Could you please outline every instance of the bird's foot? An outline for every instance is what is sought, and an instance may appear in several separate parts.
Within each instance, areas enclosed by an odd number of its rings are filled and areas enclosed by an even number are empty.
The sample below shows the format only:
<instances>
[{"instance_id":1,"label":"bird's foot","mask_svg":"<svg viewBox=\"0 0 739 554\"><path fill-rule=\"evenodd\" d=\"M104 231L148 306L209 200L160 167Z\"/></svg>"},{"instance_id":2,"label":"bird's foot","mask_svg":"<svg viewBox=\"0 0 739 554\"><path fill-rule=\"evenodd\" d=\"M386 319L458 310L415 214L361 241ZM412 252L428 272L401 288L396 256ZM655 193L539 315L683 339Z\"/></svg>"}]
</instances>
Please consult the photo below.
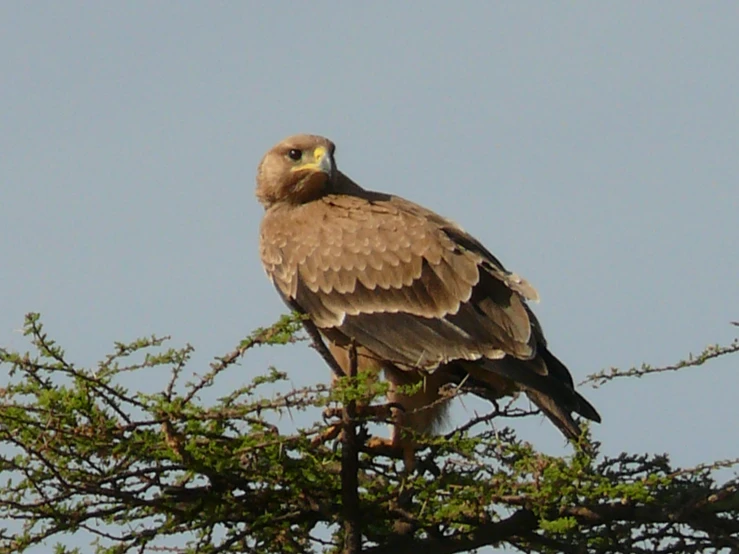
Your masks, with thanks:
<instances>
[{"instance_id":1,"label":"bird's foot","mask_svg":"<svg viewBox=\"0 0 739 554\"><path fill-rule=\"evenodd\" d=\"M311 439L311 446L315 447L323 444L336 438L341 434L342 428L342 424L332 424L316 436Z\"/></svg>"},{"instance_id":2,"label":"bird's foot","mask_svg":"<svg viewBox=\"0 0 739 554\"><path fill-rule=\"evenodd\" d=\"M363 450L374 455L382 455L392 457L400 457L403 450L401 445L395 443L392 439L382 437L372 436L366 443Z\"/></svg>"},{"instance_id":3,"label":"bird's foot","mask_svg":"<svg viewBox=\"0 0 739 554\"><path fill-rule=\"evenodd\" d=\"M404 408L398 403L390 402L390 403L371 405L365 405L357 408L357 417L363 419L379 422L385 422L394 418L393 410L397 410L404 411Z\"/></svg>"},{"instance_id":4,"label":"bird's foot","mask_svg":"<svg viewBox=\"0 0 739 554\"><path fill-rule=\"evenodd\" d=\"M415 449L412 442L404 441L399 441L387 438L373 436L368 440L362 450L374 456L384 456L403 460L407 472L411 472L416 467L415 453Z\"/></svg>"},{"instance_id":5,"label":"bird's foot","mask_svg":"<svg viewBox=\"0 0 739 554\"><path fill-rule=\"evenodd\" d=\"M402 409L401 405L394 403L376 405L361 405L356 407L355 418L359 420L380 421L388 421L392 416L392 409ZM343 423L333 423L311 440L311 445L316 446L335 439L341 435ZM338 419L343 417L344 408L340 407L332 407L324 409L323 416L325 420Z\"/></svg>"},{"instance_id":6,"label":"bird's foot","mask_svg":"<svg viewBox=\"0 0 739 554\"><path fill-rule=\"evenodd\" d=\"M366 420L379 422L386 421L393 417L393 410L405 411L400 403L384 403L386 404L362 405L355 406L355 419ZM343 418L344 407L331 407L324 409L323 414L324 420Z\"/></svg>"}]
</instances>

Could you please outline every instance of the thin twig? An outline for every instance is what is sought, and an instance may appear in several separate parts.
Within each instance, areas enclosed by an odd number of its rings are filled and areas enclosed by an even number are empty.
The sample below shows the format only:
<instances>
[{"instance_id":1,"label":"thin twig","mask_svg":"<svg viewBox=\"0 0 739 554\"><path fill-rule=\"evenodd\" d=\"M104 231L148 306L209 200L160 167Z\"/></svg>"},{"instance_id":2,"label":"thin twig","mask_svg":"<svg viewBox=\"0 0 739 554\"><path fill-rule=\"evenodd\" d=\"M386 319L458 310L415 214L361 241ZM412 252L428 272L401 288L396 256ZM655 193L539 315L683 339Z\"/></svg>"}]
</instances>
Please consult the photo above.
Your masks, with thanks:
<instances>
[{"instance_id":1,"label":"thin twig","mask_svg":"<svg viewBox=\"0 0 739 554\"><path fill-rule=\"evenodd\" d=\"M691 355L686 359L670 365L659 367L654 367L648 364L643 364L639 367L634 367L624 370L612 367L590 375L579 383L578 386L582 386L588 384L594 388L597 388L604 384L617 378L632 377L640 378L653 373L672 372L676 371L689 367L698 367L713 359L735 353L739 353L739 339L736 339L726 346L716 345L710 345L697 355Z\"/></svg>"}]
</instances>

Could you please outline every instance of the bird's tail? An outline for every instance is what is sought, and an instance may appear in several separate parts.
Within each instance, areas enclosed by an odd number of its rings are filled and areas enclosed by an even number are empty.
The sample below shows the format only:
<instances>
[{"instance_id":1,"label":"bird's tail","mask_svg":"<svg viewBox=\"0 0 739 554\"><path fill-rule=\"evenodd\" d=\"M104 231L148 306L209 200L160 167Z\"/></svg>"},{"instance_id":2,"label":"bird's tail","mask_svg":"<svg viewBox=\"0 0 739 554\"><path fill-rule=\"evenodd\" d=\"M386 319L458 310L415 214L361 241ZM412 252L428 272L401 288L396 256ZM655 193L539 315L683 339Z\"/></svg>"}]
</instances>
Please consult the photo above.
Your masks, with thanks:
<instances>
[{"instance_id":1,"label":"bird's tail","mask_svg":"<svg viewBox=\"0 0 739 554\"><path fill-rule=\"evenodd\" d=\"M538 391L530 389L524 389L527 395L531 400L565 436L570 441L577 442L583 432L572 416L570 411L557 402L551 397Z\"/></svg>"},{"instance_id":2,"label":"bird's tail","mask_svg":"<svg viewBox=\"0 0 739 554\"><path fill-rule=\"evenodd\" d=\"M572 416L573 412L593 421L600 423L601 417L592 405L581 395L575 391L571 375L565 366L543 346L534 360L520 360L509 357L498 360L488 360L463 364L469 379L472 392L485 398L494 399L517 390L522 390L568 439L577 442L583 431Z\"/></svg>"},{"instance_id":3,"label":"bird's tail","mask_svg":"<svg viewBox=\"0 0 739 554\"><path fill-rule=\"evenodd\" d=\"M539 354L547 367L548 374L550 378L558 381L563 384L567 395L566 404L571 406L571 410L588 419L600 423L601 417L595 408L580 394L574 388L574 384L571 374L564 364L557 358L545 347L540 348ZM545 412L545 407L541 409Z\"/></svg>"}]
</instances>

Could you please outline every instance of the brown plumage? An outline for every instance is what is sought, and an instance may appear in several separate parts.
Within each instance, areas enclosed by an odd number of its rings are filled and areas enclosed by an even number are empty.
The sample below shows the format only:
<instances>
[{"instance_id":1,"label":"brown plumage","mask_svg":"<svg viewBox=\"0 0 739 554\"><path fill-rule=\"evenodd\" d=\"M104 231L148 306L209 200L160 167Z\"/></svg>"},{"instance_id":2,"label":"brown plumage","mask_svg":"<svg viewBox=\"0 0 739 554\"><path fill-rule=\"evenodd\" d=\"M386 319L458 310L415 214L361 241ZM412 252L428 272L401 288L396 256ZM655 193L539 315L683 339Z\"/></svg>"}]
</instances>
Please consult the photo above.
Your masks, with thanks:
<instances>
[{"instance_id":1,"label":"brown plumage","mask_svg":"<svg viewBox=\"0 0 739 554\"><path fill-rule=\"evenodd\" d=\"M548 349L541 327L525 301L538 299L536 291L524 279L506 270L488 250L454 223L403 198L365 190L335 168L333 143L324 137L297 134L270 149L259 164L256 195L266 210L261 226L260 254L265 270L285 301L308 314L327 340L330 349L343 369L348 367L347 347L353 340L359 347L359 370L383 372L391 384L390 401L402 404L406 411L395 422L426 433L443 418L447 406L438 389L445 384L463 382L481 396L493 399L522 389L568 438L576 439L581 432L571 413L600 422L598 412L575 390L570 372ZM424 380L422 389L409 397L395 388ZM391 436L394 444L400 446L400 436L396 425Z\"/></svg>"}]
</instances>

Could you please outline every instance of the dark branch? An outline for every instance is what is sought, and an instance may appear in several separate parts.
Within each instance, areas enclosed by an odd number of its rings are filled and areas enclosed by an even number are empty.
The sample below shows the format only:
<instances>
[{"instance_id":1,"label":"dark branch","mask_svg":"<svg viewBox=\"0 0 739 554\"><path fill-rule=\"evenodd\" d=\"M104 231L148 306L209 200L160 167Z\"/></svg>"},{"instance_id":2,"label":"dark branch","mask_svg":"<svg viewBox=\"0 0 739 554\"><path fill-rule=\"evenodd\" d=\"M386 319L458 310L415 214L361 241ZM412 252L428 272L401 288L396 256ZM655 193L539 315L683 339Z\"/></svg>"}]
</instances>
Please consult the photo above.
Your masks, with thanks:
<instances>
[{"instance_id":1,"label":"dark branch","mask_svg":"<svg viewBox=\"0 0 739 554\"><path fill-rule=\"evenodd\" d=\"M359 500L359 484L358 480L359 462L359 442L356 430L356 401L352 399L346 402L343 412L342 421L342 464L341 473L342 499L344 523L344 554L359 554L362 550L361 514ZM352 342L349 352L349 378L355 378L357 374L357 356L356 345Z\"/></svg>"},{"instance_id":2,"label":"dark branch","mask_svg":"<svg viewBox=\"0 0 739 554\"><path fill-rule=\"evenodd\" d=\"M405 554L409 552L417 552L425 554L451 554L468 551L494 544L533 532L538 527L538 519L530 510L522 509L502 521L482 525L468 533L460 533L450 537L416 540L409 538L402 538L391 542L384 546L379 546L366 550L364 554Z\"/></svg>"}]
</instances>

